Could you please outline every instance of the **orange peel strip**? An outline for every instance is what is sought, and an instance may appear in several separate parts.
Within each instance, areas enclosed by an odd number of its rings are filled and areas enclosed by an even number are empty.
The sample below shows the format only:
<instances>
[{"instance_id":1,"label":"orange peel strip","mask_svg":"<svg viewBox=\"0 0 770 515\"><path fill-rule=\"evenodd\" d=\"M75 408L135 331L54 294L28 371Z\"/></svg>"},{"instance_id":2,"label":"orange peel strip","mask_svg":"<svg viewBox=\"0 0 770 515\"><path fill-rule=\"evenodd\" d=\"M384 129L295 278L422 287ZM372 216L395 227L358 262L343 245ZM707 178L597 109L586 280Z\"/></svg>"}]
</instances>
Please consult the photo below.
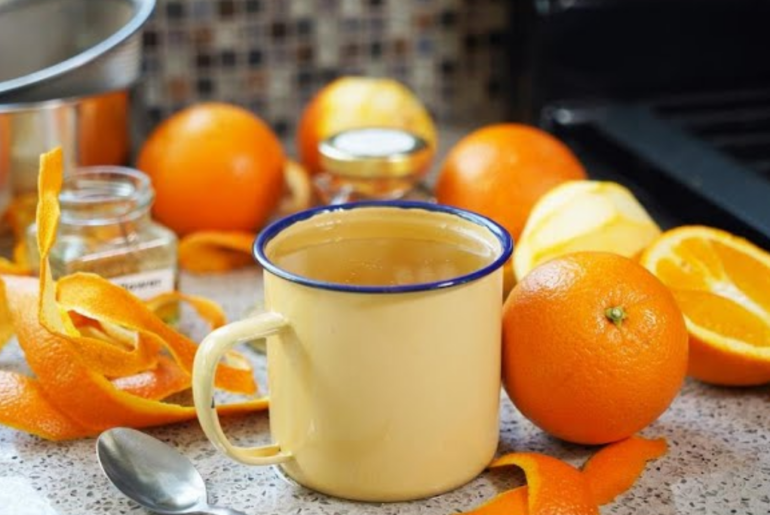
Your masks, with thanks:
<instances>
[{"instance_id":1,"label":"orange peel strip","mask_svg":"<svg viewBox=\"0 0 770 515\"><path fill-rule=\"evenodd\" d=\"M631 488L643 471L647 462L660 457L667 452L667 444L664 438L649 440L635 435L627 439L607 446L597 452L585 463L581 472L569 465L554 458L534 453L515 453L506 455L494 461L489 468L496 468L509 465L517 465L524 470L529 484L502 493L466 514L471 515L503 515L554 513L593 513L598 513L598 506L610 503L619 495ZM529 492L534 492L531 499Z\"/></svg>"},{"instance_id":2,"label":"orange peel strip","mask_svg":"<svg viewBox=\"0 0 770 515\"><path fill-rule=\"evenodd\" d=\"M164 403L134 395L116 388L105 376L87 367L76 349L80 337L74 322L68 314L68 309L57 303L54 282L51 275L48 253L54 240L59 216L58 196L62 180L62 158L60 148L42 156L39 183L40 200L37 211L39 253L41 257L40 280L9 275L3 278L6 301L20 345L27 358L27 363L37 377L37 381L14 378L18 387L8 395L29 399L16 407L5 424L36 430L23 423L25 417L43 407L49 414L58 412L60 418L73 422L77 428L60 435L38 430L43 437L64 438L81 436L117 426L143 427L166 424L196 418L194 407ZM84 288L87 293L108 293L100 298L103 305L121 304L126 310L141 306L136 312L161 330L161 334L140 327L135 329L140 337L158 338L169 334L183 338L163 325L142 302L122 289L97 276L82 273L79 278L88 285ZM267 398L224 406L219 410L224 414L234 414L263 409L267 406ZM78 321L83 322L100 322L103 329L111 324L120 325L125 329L125 324L99 316L100 310L90 307ZM194 353L195 344L187 339L181 341L182 351ZM64 281L71 285L71 299L78 299L78 281ZM253 385L250 371L234 370L242 375L247 372ZM184 362L180 361L181 368L185 373ZM76 302L70 308L80 308ZM170 351L179 350L170 345ZM86 294L86 300L94 301Z\"/></svg>"},{"instance_id":3,"label":"orange peel strip","mask_svg":"<svg viewBox=\"0 0 770 515\"><path fill-rule=\"evenodd\" d=\"M163 346L159 338L153 338L146 335L140 335L136 340L132 348L127 348L120 342L93 337L98 335L98 331L92 329L82 332L74 341L75 347L86 366L95 372L112 377L131 375L156 367L158 360L158 355ZM106 333L102 333L105 337L110 338Z\"/></svg>"},{"instance_id":4,"label":"orange peel strip","mask_svg":"<svg viewBox=\"0 0 770 515\"><path fill-rule=\"evenodd\" d=\"M526 486L522 486L499 494L489 501L469 512L463 512L467 515L525 515L529 513L528 500L528 490Z\"/></svg>"},{"instance_id":5,"label":"orange peel strip","mask_svg":"<svg viewBox=\"0 0 770 515\"><path fill-rule=\"evenodd\" d=\"M70 337L47 330L36 316L38 300L36 281L6 277L6 293L14 321L20 346L24 351L28 364L37 377L46 396L57 408L83 426L92 431L98 431L117 426L139 427L164 424L187 419L186 411L182 406L164 405L117 390L104 376L91 370L84 365Z\"/></svg>"},{"instance_id":6,"label":"orange peel strip","mask_svg":"<svg viewBox=\"0 0 770 515\"><path fill-rule=\"evenodd\" d=\"M143 427L168 424L196 418L195 408L142 398L120 390L103 376L88 369L82 362L72 343L73 338L46 330L36 315L38 303L37 283L35 279L9 276L4 278L8 300L19 342L27 358L28 364L37 377L45 397L59 411L73 420L91 434L116 426ZM220 406L220 413L224 415L245 413L265 409L268 403L266 398L257 400ZM3 422L18 428L21 423L17 420ZM29 405L29 411L37 410L37 405Z\"/></svg>"},{"instance_id":7,"label":"orange peel strip","mask_svg":"<svg viewBox=\"0 0 770 515\"><path fill-rule=\"evenodd\" d=\"M168 326L147 307L145 303L126 290L94 274L77 273L61 278L57 283L57 294L59 305L68 311L72 311L93 319L104 321L141 333L151 333L157 335L185 371L191 374L197 344ZM216 386L230 391L248 394L256 393L256 385L250 368L235 367L230 364L221 364L216 375Z\"/></svg>"},{"instance_id":8,"label":"orange peel strip","mask_svg":"<svg viewBox=\"0 0 770 515\"><path fill-rule=\"evenodd\" d=\"M94 319L122 326L137 332L153 333L155 340L159 337L186 372L191 373L197 344L170 328L139 299L124 289L95 274L79 273L64 277L55 284L51 274L48 255L55 240L60 211L58 199L63 179L63 164L61 148L41 155L38 181L37 230L38 251L40 256L40 283L39 314L40 322L47 330L62 336L78 336L70 318L65 311L73 311ZM223 364L219 368L216 376L217 386L235 392L251 394L256 392L256 385L250 368L236 368Z\"/></svg>"},{"instance_id":9,"label":"orange peel strip","mask_svg":"<svg viewBox=\"0 0 770 515\"><path fill-rule=\"evenodd\" d=\"M171 305L181 301L188 303L193 307L199 316L208 322L212 330L225 325L227 320L225 312L219 304L204 297L174 291L161 294L146 301L147 308L156 313Z\"/></svg>"},{"instance_id":10,"label":"orange peel strip","mask_svg":"<svg viewBox=\"0 0 770 515\"><path fill-rule=\"evenodd\" d=\"M56 441L84 437L93 433L63 414L50 403L43 393L38 381L26 376L6 371L0 371L0 423L43 438Z\"/></svg>"},{"instance_id":11,"label":"orange peel strip","mask_svg":"<svg viewBox=\"0 0 770 515\"><path fill-rule=\"evenodd\" d=\"M647 462L663 456L667 450L666 440L662 438L651 440L635 436L626 439L604 447L590 458L583 466L583 474L586 479L595 502L602 505L612 502L616 497L632 487L634 483L641 475Z\"/></svg>"},{"instance_id":12,"label":"orange peel strip","mask_svg":"<svg viewBox=\"0 0 770 515\"><path fill-rule=\"evenodd\" d=\"M112 380L112 384L117 388L123 391L146 399L161 400L171 395L185 390L190 387L190 376L174 361L164 356L160 356L156 368L152 370L148 370L131 376L122 377Z\"/></svg>"},{"instance_id":13,"label":"orange peel strip","mask_svg":"<svg viewBox=\"0 0 770 515\"><path fill-rule=\"evenodd\" d=\"M527 498L528 513L535 515L561 515L565 514L576 515L599 515L598 505L593 501L586 479L579 470L564 462L552 457L536 453L512 453L499 458L491 464L489 468L497 468L512 465L522 468L526 476L528 493ZM509 502L521 502L516 499L510 499Z\"/></svg>"},{"instance_id":14,"label":"orange peel strip","mask_svg":"<svg viewBox=\"0 0 770 515\"><path fill-rule=\"evenodd\" d=\"M253 264L252 249L256 235L252 233L233 231L202 231L187 235L179 242L179 261L181 268L194 273L223 272Z\"/></svg>"}]
</instances>

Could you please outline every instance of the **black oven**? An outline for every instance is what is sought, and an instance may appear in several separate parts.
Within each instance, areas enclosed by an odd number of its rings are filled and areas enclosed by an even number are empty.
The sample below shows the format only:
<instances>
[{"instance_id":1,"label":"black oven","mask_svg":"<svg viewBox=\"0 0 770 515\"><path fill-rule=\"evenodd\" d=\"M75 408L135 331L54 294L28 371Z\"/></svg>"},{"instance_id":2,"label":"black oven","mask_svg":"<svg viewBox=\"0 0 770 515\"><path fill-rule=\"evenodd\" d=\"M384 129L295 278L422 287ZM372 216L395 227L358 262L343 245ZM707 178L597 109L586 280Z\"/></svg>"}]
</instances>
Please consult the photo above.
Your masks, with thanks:
<instances>
[{"instance_id":1,"label":"black oven","mask_svg":"<svg viewBox=\"0 0 770 515\"><path fill-rule=\"evenodd\" d=\"M753 0L514 0L508 40L509 44L513 118L542 125L572 146L587 166L591 177L619 181L630 187L664 227L687 223L702 223L730 230L770 250L770 2Z\"/></svg>"}]
</instances>

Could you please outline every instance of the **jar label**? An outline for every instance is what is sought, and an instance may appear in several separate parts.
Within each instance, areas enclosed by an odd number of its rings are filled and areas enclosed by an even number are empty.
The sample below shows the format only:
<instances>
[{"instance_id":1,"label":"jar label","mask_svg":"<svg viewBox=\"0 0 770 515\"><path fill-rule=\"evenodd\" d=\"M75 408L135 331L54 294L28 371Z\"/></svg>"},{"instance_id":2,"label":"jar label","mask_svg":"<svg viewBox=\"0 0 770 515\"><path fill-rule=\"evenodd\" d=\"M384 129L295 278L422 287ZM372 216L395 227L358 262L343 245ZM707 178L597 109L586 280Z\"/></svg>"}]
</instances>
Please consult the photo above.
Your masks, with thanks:
<instances>
[{"instance_id":1,"label":"jar label","mask_svg":"<svg viewBox=\"0 0 770 515\"><path fill-rule=\"evenodd\" d=\"M170 268L109 278L110 281L126 289L141 299L147 300L160 294L175 290L175 270Z\"/></svg>"}]
</instances>

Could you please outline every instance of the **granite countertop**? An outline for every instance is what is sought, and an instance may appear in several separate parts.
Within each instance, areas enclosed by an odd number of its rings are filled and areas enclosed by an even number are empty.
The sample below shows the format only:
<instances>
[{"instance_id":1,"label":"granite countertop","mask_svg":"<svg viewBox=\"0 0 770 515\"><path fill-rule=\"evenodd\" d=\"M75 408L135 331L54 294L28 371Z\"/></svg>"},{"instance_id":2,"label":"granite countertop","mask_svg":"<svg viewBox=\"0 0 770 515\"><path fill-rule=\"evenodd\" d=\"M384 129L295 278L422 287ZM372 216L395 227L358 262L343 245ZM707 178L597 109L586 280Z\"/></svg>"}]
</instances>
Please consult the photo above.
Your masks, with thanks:
<instances>
[{"instance_id":1,"label":"granite countertop","mask_svg":"<svg viewBox=\"0 0 770 515\"><path fill-rule=\"evenodd\" d=\"M666 437L670 447L667 456L650 463L634 487L602 510L603 514L694 514L699 513L756 515L770 513L770 387L733 389L711 387L689 379L671 407L660 419L641 433L647 437ZM523 484L524 475L515 468L484 473L464 487L441 496L420 501L388 504L348 502L309 491L284 480L274 469L242 466L215 452L195 421L145 430L189 456L206 480L211 501L253 514L362 515L393 515L404 514L443 515L467 511L506 489ZM0 426L0 515L70 515L147 513L117 491L101 472L95 457L95 438L53 443ZM222 304L231 320L241 318L261 301L261 271L256 266L222 275L182 275L180 290L205 295ZM549 437L526 420L501 391L501 426L499 454L515 451L541 452L580 466L597 449L565 443ZM245 445L266 442L269 437L269 420L265 412L238 418L222 418L225 430L235 442ZM17 345L12 343L0 353L1 369L24 370L23 359ZM205 327L184 311L181 329L199 341L207 333ZM265 356L248 349L243 349L253 362L260 385L266 385ZM443 130L440 156L463 134L462 130Z\"/></svg>"},{"instance_id":2,"label":"granite countertop","mask_svg":"<svg viewBox=\"0 0 770 515\"><path fill-rule=\"evenodd\" d=\"M669 410L642 434L649 437L665 437L671 446L668 455L650 464L632 489L601 510L606 514L757 514L770 512L770 419L767 415L769 388L731 389L711 387L689 380ZM310 515L392 515L403 514L444 515L469 510L503 490L523 483L524 477L514 469L484 473L464 487L438 497L414 502L388 504L348 502L312 492L285 481L273 468L250 467L234 463L217 453L194 421L145 431L169 443L191 459L207 481L211 500L252 514L303 513ZM74 515L144 513L143 509L121 495L102 474L94 454L95 438L53 443L0 426L0 515ZM520 415L503 393L501 397L501 436L498 452L527 451L542 452L580 466L596 449L561 442L544 434ZM184 291L206 295L222 303L231 319L242 317L261 297L260 269L254 267L218 276L183 276L181 286ZM269 428L268 415L260 413L238 418L222 419L225 430L237 443L246 444L268 441ZM14 342L0 354L0 368L22 370L22 356ZM182 329L199 339L207 330L185 312ZM246 349L256 368L261 385L265 385L265 356Z\"/></svg>"}]
</instances>

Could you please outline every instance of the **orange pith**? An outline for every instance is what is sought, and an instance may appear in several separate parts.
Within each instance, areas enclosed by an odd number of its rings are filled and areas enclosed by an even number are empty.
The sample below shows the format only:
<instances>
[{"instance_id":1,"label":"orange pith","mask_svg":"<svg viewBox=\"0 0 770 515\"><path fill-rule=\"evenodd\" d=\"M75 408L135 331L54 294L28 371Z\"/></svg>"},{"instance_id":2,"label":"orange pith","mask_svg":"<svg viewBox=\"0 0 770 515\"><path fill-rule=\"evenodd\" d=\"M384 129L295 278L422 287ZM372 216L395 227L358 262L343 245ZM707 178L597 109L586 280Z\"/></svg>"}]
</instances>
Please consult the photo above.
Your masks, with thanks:
<instances>
[{"instance_id":1,"label":"orange pith","mask_svg":"<svg viewBox=\"0 0 770 515\"><path fill-rule=\"evenodd\" d=\"M649 272L633 261L615 254L599 252L580 252L557 258L535 268L513 289L504 306L503 337L503 383L510 398L524 415L548 433L569 441L590 444L608 443L628 437L651 423L669 406L681 387L687 365L687 333L682 315L671 293ZM622 319L616 322L610 318L615 307Z\"/></svg>"},{"instance_id":2,"label":"orange pith","mask_svg":"<svg viewBox=\"0 0 770 515\"><path fill-rule=\"evenodd\" d=\"M700 226L686 226L667 231L644 252L641 258L641 263L660 278L672 291L685 316L690 338L689 375L706 382L725 385L752 385L770 382L770 254L749 242L721 230Z\"/></svg>"}]
</instances>

